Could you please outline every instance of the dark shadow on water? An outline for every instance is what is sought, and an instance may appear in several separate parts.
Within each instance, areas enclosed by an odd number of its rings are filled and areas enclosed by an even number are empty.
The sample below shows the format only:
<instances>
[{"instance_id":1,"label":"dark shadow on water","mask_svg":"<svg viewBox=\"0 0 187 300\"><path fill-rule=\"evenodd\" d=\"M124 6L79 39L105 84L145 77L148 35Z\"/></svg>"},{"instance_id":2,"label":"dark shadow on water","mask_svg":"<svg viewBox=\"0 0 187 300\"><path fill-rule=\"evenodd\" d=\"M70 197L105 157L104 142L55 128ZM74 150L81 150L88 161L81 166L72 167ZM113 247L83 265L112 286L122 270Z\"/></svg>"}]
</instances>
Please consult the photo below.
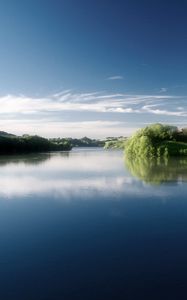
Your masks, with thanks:
<instances>
[{"instance_id":1,"label":"dark shadow on water","mask_svg":"<svg viewBox=\"0 0 187 300\"><path fill-rule=\"evenodd\" d=\"M38 165L43 163L51 159L52 156L56 155L60 156L67 157L69 156L69 152L53 152L51 153L35 153L29 154L11 155L1 155L0 158L0 167L3 166L10 164L18 164L23 163L26 165Z\"/></svg>"},{"instance_id":2,"label":"dark shadow on water","mask_svg":"<svg viewBox=\"0 0 187 300\"><path fill-rule=\"evenodd\" d=\"M125 166L130 172L133 176L141 180L146 183L154 185L158 185L166 183L170 183L187 182L187 158L165 158L155 159L131 158L125 157L124 160Z\"/></svg>"}]
</instances>

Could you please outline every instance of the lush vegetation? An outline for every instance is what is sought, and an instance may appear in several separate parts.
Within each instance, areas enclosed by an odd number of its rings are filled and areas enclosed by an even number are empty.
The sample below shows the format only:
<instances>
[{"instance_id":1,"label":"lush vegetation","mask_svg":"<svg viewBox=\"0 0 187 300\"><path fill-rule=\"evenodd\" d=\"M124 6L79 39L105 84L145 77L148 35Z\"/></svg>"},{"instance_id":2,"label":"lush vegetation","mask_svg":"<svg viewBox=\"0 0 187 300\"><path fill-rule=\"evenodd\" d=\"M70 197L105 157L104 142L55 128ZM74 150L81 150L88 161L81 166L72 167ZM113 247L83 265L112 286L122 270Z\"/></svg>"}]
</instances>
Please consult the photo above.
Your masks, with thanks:
<instances>
[{"instance_id":1,"label":"lush vegetation","mask_svg":"<svg viewBox=\"0 0 187 300\"><path fill-rule=\"evenodd\" d=\"M104 146L105 149L124 149L126 141L127 141L127 138L125 137L110 137L106 139Z\"/></svg>"},{"instance_id":2,"label":"lush vegetation","mask_svg":"<svg viewBox=\"0 0 187 300\"><path fill-rule=\"evenodd\" d=\"M57 138L49 140L51 141L58 144L61 143L63 143L67 141L71 144L72 147L103 147L104 145L104 141L99 140L95 139L91 139L87 137L84 137L80 139L73 138L69 138L63 139L65 138Z\"/></svg>"},{"instance_id":3,"label":"lush vegetation","mask_svg":"<svg viewBox=\"0 0 187 300\"><path fill-rule=\"evenodd\" d=\"M62 151L71 150L71 145L68 140L60 143L56 143L49 140L45 138L37 136L28 136L30 135L17 136L9 134L3 133L0 132L0 154L9 154L24 153L41 152L58 151Z\"/></svg>"},{"instance_id":4,"label":"lush vegetation","mask_svg":"<svg viewBox=\"0 0 187 300\"><path fill-rule=\"evenodd\" d=\"M0 131L0 154L6 154L27 153L42 152L59 151L63 151L70 150L74 147L103 147L105 142L100 140L84 137L80 139L66 138L54 138L48 139L38 136L32 136L28 135L18 136L8 133Z\"/></svg>"},{"instance_id":5,"label":"lush vegetation","mask_svg":"<svg viewBox=\"0 0 187 300\"><path fill-rule=\"evenodd\" d=\"M131 137L126 143L125 148L125 152L127 156L132 157L145 157L149 158L156 157L161 157L176 156L187 155L187 129L178 130L178 128L174 126L171 126L159 124L154 124L152 125L140 130Z\"/></svg>"}]
</instances>

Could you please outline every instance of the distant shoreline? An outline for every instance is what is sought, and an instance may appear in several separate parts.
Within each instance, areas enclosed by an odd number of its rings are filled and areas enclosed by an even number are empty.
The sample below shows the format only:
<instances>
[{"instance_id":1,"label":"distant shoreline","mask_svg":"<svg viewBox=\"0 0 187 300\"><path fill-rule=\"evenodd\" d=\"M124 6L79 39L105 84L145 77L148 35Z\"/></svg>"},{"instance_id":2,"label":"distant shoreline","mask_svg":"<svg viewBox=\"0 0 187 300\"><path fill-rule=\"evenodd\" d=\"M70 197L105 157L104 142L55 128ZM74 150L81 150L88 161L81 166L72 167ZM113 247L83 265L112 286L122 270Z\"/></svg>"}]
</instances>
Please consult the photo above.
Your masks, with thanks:
<instances>
[{"instance_id":1,"label":"distant shoreline","mask_svg":"<svg viewBox=\"0 0 187 300\"><path fill-rule=\"evenodd\" d=\"M84 147L84 148L99 147L103 147L105 142L100 140L92 139L85 137L80 139L66 138L52 138L48 139L35 135L33 136L29 135L17 136L6 132L0 131L0 155L11 155L35 153L44 153L62 151L69 151L73 148Z\"/></svg>"}]
</instances>

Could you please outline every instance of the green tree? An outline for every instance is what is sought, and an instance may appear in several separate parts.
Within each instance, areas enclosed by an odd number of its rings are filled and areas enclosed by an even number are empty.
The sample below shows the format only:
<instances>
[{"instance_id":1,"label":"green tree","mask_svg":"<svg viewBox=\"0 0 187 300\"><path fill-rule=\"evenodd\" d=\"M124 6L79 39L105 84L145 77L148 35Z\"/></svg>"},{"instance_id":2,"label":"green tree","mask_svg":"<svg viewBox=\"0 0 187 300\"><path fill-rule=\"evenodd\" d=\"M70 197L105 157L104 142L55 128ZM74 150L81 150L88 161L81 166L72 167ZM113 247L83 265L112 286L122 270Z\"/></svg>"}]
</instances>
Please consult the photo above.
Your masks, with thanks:
<instances>
[{"instance_id":1,"label":"green tree","mask_svg":"<svg viewBox=\"0 0 187 300\"><path fill-rule=\"evenodd\" d=\"M177 127L173 126L163 125L158 123L146 127L136 132L132 137L127 140L125 147L125 152L127 156L149 157L147 158L164 156L166 157L170 156L185 155L187 154L187 143L182 142L178 142L178 137L182 133L178 131Z\"/></svg>"}]
</instances>

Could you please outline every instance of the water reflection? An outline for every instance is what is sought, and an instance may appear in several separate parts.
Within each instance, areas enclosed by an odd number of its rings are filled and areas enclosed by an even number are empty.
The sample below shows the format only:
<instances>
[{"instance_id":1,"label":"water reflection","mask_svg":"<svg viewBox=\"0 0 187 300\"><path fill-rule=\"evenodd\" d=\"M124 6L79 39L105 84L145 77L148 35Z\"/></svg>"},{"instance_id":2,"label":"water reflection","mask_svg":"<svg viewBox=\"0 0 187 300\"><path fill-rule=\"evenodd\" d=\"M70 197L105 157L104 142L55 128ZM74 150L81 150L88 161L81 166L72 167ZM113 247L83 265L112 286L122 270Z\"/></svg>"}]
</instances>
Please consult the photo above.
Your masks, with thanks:
<instances>
[{"instance_id":1,"label":"water reflection","mask_svg":"<svg viewBox=\"0 0 187 300\"><path fill-rule=\"evenodd\" d=\"M51 153L39 153L31 154L9 155L5 156L7 155L0 156L0 167L3 166L13 164L19 164L32 165L36 165L41 164L48 160L54 155L55 155L55 151L54 153L50 152ZM57 155L63 157L67 157L69 156L69 152L58 152Z\"/></svg>"},{"instance_id":2,"label":"water reflection","mask_svg":"<svg viewBox=\"0 0 187 300\"><path fill-rule=\"evenodd\" d=\"M49 159L50 159L50 153L47 153L43 154L32 154L22 155L4 156L0 156L0 167L12 164L18 164L33 165L37 165L42 163Z\"/></svg>"},{"instance_id":3,"label":"water reflection","mask_svg":"<svg viewBox=\"0 0 187 300\"><path fill-rule=\"evenodd\" d=\"M126 161L124 167L122 151L87 150L77 149L67 153L54 153L0 158L0 239L1 243L0 252L1 273L0 278L0 299L4 300L21 299L63 299L70 300L79 299L83 300L92 299L184 299L187 274L187 203L186 199L187 189L186 178L187 164L186 160L148 162L144 161ZM166 181L174 181L169 185L160 183ZM145 181L157 183L157 185L145 184Z\"/></svg>"},{"instance_id":4,"label":"water reflection","mask_svg":"<svg viewBox=\"0 0 187 300\"><path fill-rule=\"evenodd\" d=\"M28 155L22 156L0 157L0 198L19 200L27 198L31 199L58 199L65 202L67 201L88 200L88 199L96 201L99 199L123 200L127 199L130 195L134 196L141 195L148 198L153 195L163 198L173 193L174 186L176 186L175 193L180 193L178 185L187 180L187 160L178 159L178 160L149 161L137 160L132 161L125 159L125 169L124 167L122 151L113 151L76 149L70 152ZM163 188L157 186L165 182L172 182L172 189L167 189L163 184ZM152 184L145 186L144 182Z\"/></svg>"},{"instance_id":5,"label":"water reflection","mask_svg":"<svg viewBox=\"0 0 187 300\"><path fill-rule=\"evenodd\" d=\"M168 158L162 159L144 159L140 158L132 159L125 157L125 166L130 172L133 176L147 183L149 183L155 185L159 185L165 183L171 182L173 183L186 182L187 180L187 158L172 158L166 159Z\"/></svg>"},{"instance_id":6,"label":"water reflection","mask_svg":"<svg viewBox=\"0 0 187 300\"><path fill-rule=\"evenodd\" d=\"M130 182L129 176L125 175L122 160L122 154L119 152L111 152L97 151L89 149L89 151L81 149L80 151L76 150L69 153L64 152L62 153L41 154L0 158L0 196L3 197L10 198L30 196L34 195L38 197L42 197L51 196L51 198L60 198L64 200L76 198L93 198L99 194L104 196L109 195L116 195L124 190L124 186Z\"/></svg>"}]
</instances>

